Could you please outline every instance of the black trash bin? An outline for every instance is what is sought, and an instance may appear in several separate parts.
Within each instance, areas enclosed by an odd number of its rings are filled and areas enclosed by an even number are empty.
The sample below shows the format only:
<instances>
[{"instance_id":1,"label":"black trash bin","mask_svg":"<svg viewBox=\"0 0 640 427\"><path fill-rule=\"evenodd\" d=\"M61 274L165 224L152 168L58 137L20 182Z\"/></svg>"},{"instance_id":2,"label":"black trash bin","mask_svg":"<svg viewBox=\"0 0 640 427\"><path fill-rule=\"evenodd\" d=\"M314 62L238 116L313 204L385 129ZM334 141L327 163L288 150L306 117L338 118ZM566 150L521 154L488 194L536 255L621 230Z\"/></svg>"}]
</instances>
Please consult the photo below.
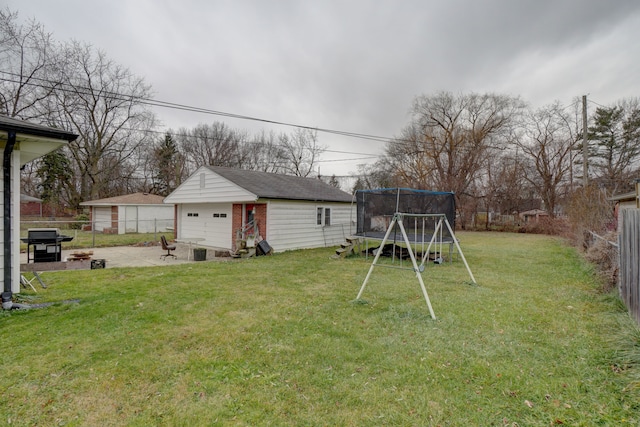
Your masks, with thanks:
<instances>
[{"instance_id":1,"label":"black trash bin","mask_svg":"<svg viewBox=\"0 0 640 427\"><path fill-rule=\"evenodd\" d=\"M194 260L197 261L202 261L206 260L206 248L194 248L193 250Z\"/></svg>"}]
</instances>

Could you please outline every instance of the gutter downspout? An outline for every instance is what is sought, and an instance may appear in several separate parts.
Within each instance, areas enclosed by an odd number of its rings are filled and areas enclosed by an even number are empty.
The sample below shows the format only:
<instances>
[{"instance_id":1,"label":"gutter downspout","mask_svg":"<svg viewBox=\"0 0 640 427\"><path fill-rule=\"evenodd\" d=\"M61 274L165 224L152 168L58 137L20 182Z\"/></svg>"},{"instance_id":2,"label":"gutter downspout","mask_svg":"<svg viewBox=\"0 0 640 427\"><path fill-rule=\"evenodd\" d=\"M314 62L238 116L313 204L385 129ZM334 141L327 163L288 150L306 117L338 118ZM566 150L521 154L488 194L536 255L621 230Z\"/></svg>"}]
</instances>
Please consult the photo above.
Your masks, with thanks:
<instances>
[{"instance_id":1,"label":"gutter downspout","mask_svg":"<svg viewBox=\"0 0 640 427\"><path fill-rule=\"evenodd\" d=\"M13 306L12 298L11 267L12 263L11 254L11 169L11 158L14 147L16 143L16 131L8 131L8 139L4 150L3 167L3 223L4 227L3 238L4 268L3 272L4 280L4 291L1 295L2 305L2 309L11 309Z\"/></svg>"}]
</instances>

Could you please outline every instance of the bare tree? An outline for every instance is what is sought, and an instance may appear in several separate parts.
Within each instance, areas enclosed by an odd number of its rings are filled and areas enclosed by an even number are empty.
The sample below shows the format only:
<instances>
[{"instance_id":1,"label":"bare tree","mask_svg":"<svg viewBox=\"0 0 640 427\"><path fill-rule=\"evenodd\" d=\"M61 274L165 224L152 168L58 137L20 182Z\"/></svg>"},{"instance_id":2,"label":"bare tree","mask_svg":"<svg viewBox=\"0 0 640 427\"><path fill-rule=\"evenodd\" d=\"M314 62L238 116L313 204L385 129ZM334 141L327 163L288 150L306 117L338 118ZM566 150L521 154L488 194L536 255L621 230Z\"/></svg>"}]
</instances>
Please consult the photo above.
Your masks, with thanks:
<instances>
[{"instance_id":1,"label":"bare tree","mask_svg":"<svg viewBox=\"0 0 640 427\"><path fill-rule=\"evenodd\" d=\"M280 147L279 153L279 158L273 160L281 162L281 168L286 174L303 177L308 177L314 172L321 155L325 148L318 144L317 132L309 129L301 128L297 128L291 135L281 134L278 143Z\"/></svg>"},{"instance_id":2,"label":"bare tree","mask_svg":"<svg viewBox=\"0 0 640 427\"><path fill-rule=\"evenodd\" d=\"M18 12L11 12L8 8L0 11L0 63L2 67L0 74L0 114L25 120L31 120L39 118L44 114L41 105L42 101L51 95L57 84L51 80L51 72L57 58L50 33L46 32L41 24L33 20L24 25L18 23Z\"/></svg>"},{"instance_id":3,"label":"bare tree","mask_svg":"<svg viewBox=\"0 0 640 427\"><path fill-rule=\"evenodd\" d=\"M200 124L193 129L186 131L186 135L180 135L181 145L190 163L196 168L204 165L213 166L239 167L239 146L245 142L246 136L243 132L232 130L225 124L221 122L215 122L211 124Z\"/></svg>"},{"instance_id":4,"label":"bare tree","mask_svg":"<svg viewBox=\"0 0 640 427\"><path fill-rule=\"evenodd\" d=\"M388 144L386 149L386 153L381 162L377 163L379 168L383 170L392 170L398 186L402 186L423 189L435 189L438 181L438 175L436 170L432 165L434 160L426 152L424 138L421 128L417 123L411 123L402 130L401 137Z\"/></svg>"},{"instance_id":5,"label":"bare tree","mask_svg":"<svg viewBox=\"0 0 640 427\"><path fill-rule=\"evenodd\" d=\"M72 197L72 206L76 206L80 201L116 195L125 188L131 188L131 182L116 185L115 181L129 180L137 166L141 146L150 143L149 129L154 126L155 118L143 101L151 95L151 89L142 79L135 76L127 69L110 60L104 53L84 44L73 42L64 46L63 59L58 70L58 80L62 83L54 92L56 98L49 98L53 104L49 110L51 124L72 129L80 137L69 145L68 152L73 160L78 186Z\"/></svg>"},{"instance_id":6,"label":"bare tree","mask_svg":"<svg viewBox=\"0 0 640 427\"><path fill-rule=\"evenodd\" d=\"M525 179L524 174L523 162L520 158L521 150L511 147L488 158L485 168L485 174L480 183L483 203L485 212L496 212L502 215L518 215L520 211L530 209L532 199L535 193ZM490 217L488 213L485 218L485 229L490 226Z\"/></svg>"},{"instance_id":7,"label":"bare tree","mask_svg":"<svg viewBox=\"0 0 640 427\"><path fill-rule=\"evenodd\" d=\"M204 165L232 167L236 168L302 176L308 176L312 173L323 150L317 143L316 132L306 129L297 129L291 134L278 134L264 131L252 137L245 132L231 129L225 124L220 122L215 122L208 125L201 124L191 130L183 129L176 135L176 139L192 167L197 168Z\"/></svg>"},{"instance_id":8,"label":"bare tree","mask_svg":"<svg viewBox=\"0 0 640 427\"><path fill-rule=\"evenodd\" d=\"M283 165L280 159L284 158L283 147L278 144L279 137L273 131L269 132L263 131L254 136L250 142L240 147L242 160L241 167L248 170L254 170L273 173L283 173Z\"/></svg>"},{"instance_id":9,"label":"bare tree","mask_svg":"<svg viewBox=\"0 0 640 427\"><path fill-rule=\"evenodd\" d=\"M500 156L494 164L494 172L492 189L499 211L504 214L518 214L523 210L528 210L535 196L535 192L525 179L523 163L519 156L519 150L515 150Z\"/></svg>"},{"instance_id":10,"label":"bare tree","mask_svg":"<svg viewBox=\"0 0 640 427\"><path fill-rule=\"evenodd\" d=\"M533 186L543 202L550 216L555 216L558 203L564 192L571 166L571 154L576 138L569 115L556 103L534 111L530 111L526 117L523 130L517 141L517 145L522 151L526 160L524 178Z\"/></svg>"},{"instance_id":11,"label":"bare tree","mask_svg":"<svg viewBox=\"0 0 640 427\"><path fill-rule=\"evenodd\" d=\"M479 197L477 180L481 177L488 158L507 143L512 129L524 105L518 98L492 94L472 94L456 96L446 91L432 96L420 96L414 101L411 121L402 132L401 137L389 143L387 147L386 159L398 178L400 184L421 188L455 192L460 213L471 210L476 203L470 199ZM466 220L463 215L462 225ZM471 203L467 209L466 202Z\"/></svg>"},{"instance_id":12,"label":"bare tree","mask_svg":"<svg viewBox=\"0 0 640 427\"><path fill-rule=\"evenodd\" d=\"M357 174L353 176L356 178L352 191L361 190L396 187L400 186L397 182L394 174L387 163L385 158L381 158L379 161L373 164L361 164L357 166Z\"/></svg>"}]
</instances>

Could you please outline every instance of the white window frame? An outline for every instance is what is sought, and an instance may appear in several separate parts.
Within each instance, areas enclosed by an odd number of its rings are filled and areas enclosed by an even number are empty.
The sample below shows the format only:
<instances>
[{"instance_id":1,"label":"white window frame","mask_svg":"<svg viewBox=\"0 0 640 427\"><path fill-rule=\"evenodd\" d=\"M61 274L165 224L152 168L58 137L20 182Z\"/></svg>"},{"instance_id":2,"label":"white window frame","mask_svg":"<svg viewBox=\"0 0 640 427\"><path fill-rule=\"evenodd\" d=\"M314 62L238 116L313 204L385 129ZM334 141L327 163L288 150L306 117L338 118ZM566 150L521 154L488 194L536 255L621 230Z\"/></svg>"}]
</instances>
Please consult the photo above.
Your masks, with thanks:
<instances>
[{"instance_id":1,"label":"white window frame","mask_svg":"<svg viewBox=\"0 0 640 427\"><path fill-rule=\"evenodd\" d=\"M331 226L331 208L324 206L316 206L316 226L321 227Z\"/></svg>"}]
</instances>

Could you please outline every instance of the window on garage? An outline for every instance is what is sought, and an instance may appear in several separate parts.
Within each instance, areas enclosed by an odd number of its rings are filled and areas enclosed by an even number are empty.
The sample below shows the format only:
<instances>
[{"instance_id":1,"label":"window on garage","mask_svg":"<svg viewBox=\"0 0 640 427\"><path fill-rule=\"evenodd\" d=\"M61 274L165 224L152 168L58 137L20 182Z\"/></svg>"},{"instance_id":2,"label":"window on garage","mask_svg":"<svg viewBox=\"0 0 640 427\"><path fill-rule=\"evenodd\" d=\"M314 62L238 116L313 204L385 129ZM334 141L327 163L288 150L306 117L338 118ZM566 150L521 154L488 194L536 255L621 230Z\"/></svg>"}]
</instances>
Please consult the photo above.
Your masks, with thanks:
<instances>
[{"instance_id":1,"label":"window on garage","mask_svg":"<svg viewBox=\"0 0 640 427\"><path fill-rule=\"evenodd\" d=\"M331 210L330 208L322 207L317 207L316 222L317 225L320 226L324 225L325 226L330 226L331 224Z\"/></svg>"}]
</instances>

